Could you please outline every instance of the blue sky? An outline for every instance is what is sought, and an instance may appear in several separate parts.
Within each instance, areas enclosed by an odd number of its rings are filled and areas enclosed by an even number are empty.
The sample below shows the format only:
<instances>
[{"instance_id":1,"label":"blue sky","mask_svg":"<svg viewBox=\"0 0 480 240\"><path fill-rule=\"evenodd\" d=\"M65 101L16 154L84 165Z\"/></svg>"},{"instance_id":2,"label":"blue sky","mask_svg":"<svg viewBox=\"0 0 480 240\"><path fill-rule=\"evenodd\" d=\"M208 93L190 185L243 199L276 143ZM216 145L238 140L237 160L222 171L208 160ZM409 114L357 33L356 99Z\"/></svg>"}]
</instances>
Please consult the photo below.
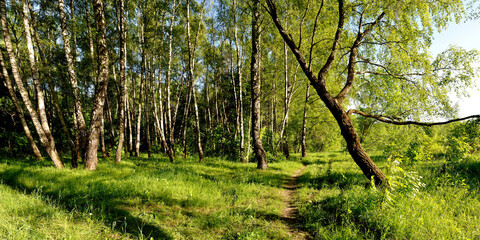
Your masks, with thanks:
<instances>
[{"instance_id":1,"label":"blue sky","mask_svg":"<svg viewBox=\"0 0 480 240\"><path fill-rule=\"evenodd\" d=\"M451 23L448 28L440 33L435 33L432 45L430 49L433 56L447 49L451 45L456 45L468 50L476 49L480 51L480 20L457 24ZM459 99L455 97L452 97L453 102L459 104L459 117L462 117L476 114L480 114L480 79L476 79L477 84L476 89L470 89L469 91L470 97Z\"/></svg>"}]
</instances>

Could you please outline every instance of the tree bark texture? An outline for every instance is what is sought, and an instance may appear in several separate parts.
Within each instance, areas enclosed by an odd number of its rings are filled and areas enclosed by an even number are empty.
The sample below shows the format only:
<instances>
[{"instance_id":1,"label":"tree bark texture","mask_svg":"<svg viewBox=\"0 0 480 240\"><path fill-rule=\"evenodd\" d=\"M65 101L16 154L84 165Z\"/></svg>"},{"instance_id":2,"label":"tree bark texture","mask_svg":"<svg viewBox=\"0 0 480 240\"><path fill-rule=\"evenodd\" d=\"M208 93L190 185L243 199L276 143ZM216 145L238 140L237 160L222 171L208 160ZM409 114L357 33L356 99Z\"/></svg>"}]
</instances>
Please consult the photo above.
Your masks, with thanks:
<instances>
[{"instance_id":1,"label":"tree bark texture","mask_svg":"<svg viewBox=\"0 0 480 240\"><path fill-rule=\"evenodd\" d=\"M256 162L257 160L257 168L264 170L268 168L267 164L266 153L262 145L260 134L260 97L261 95L260 90L259 67L259 37L260 33L259 26L259 20L260 16L259 9L259 0L253 0L252 13L252 45L251 66L251 70L252 100L252 132L253 146Z\"/></svg>"},{"instance_id":2,"label":"tree bark texture","mask_svg":"<svg viewBox=\"0 0 480 240\"><path fill-rule=\"evenodd\" d=\"M119 4L120 6L118 10L117 10L119 26L120 51L120 80L119 84L120 92L120 103L119 126L119 138L116 151L115 158L115 163L120 163L121 161L122 150L124 141L125 131L125 119L126 97L126 52L126 28L124 16L125 7L124 4L124 0L119 0Z\"/></svg>"},{"instance_id":3,"label":"tree bark texture","mask_svg":"<svg viewBox=\"0 0 480 240\"><path fill-rule=\"evenodd\" d=\"M67 61L67 67L71 86L72 86L74 98L74 111L75 117L79 131L77 133L80 139L80 146L76 146L83 152L85 151L86 145L87 129L82 109L82 105L78 88L78 84L76 72L74 59L72 55L72 50L70 43L70 37L67 28L67 21L65 12L64 7L64 0L59 0L58 2L61 21L62 34L64 45L65 56Z\"/></svg>"},{"instance_id":4,"label":"tree bark texture","mask_svg":"<svg viewBox=\"0 0 480 240\"><path fill-rule=\"evenodd\" d=\"M100 129L103 116L103 111L108 84L109 70L109 56L106 41L106 27L104 11L103 0L93 0L93 6L97 30L98 30L98 50L99 52L98 56L99 62L99 74L95 91L95 95L93 105L93 109L90 127L88 137L88 143L86 155L85 168L89 170L95 170L97 166L97 157Z\"/></svg>"},{"instance_id":5,"label":"tree bark texture","mask_svg":"<svg viewBox=\"0 0 480 240\"><path fill-rule=\"evenodd\" d=\"M79 156L77 149L77 145L73 141L66 122L64 116L63 111L60 107L58 97L55 90L51 75L49 71L45 71L41 77L45 78L49 86L50 93L52 102L56 110L64 133L67 138L67 142L70 146L72 158L71 160L72 168L76 168L78 164L77 163ZM23 13L26 17L30 11L32 27L35 43L39 53L40 61L44 66L48 66L50 64L46 57L41 44L40 38L38 32L38 27L32 5L28 2L28 11L25 4L23 7Z\"/></svg>"}]
</instances>

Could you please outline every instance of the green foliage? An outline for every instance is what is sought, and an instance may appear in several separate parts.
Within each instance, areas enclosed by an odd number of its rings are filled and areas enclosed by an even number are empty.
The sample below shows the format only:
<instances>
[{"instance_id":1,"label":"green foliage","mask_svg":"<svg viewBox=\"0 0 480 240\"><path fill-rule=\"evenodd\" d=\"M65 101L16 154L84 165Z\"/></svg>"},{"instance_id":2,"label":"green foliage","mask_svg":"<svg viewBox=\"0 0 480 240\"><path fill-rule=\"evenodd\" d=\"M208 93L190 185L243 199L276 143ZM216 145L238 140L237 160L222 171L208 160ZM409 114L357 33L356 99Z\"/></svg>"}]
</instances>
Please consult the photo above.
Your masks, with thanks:
<instances>
[{"instance_id":1,"label":"green foliage","mask_svg":"<svg viewBox=\"0 0 480 240\"><path fill-rule=\"evenodd\" d=\"M275 154L276 144L275 142L274 142L276 138L273 137L275 137L274 132L266 128L262 128L260 134L260 135L262 142L263 147L265 151L271 154Z\"/></svg>"},{"instance_id":2,"label":"green foliage","mask_svg":"<svg viewBox=\"0 0 480 240\"><path fill-rule=\"evenodd\" d=\"M410 143L405 155L407 158L409 163L414 163L420 161L424 161L432 159L433 155L428 151L423 143L424 142L414 141Z\"/></svg>"},{"instance_id":3,"label":"green foliage","mask_svg":"<svg viewBox=\"0 0 480 240\"><path fill-rule=\"evenodd\" d=\"M422 176L418 175L418 173L414 171L406 171L401 167L402 159L395 159L389 157L386 165L387 169L387 176L389 187L390 188L386 189L385 188L387 200L395 202L395 198L396 199L404 197L411 196L415 197L416 195L425 185L422 181ZM425 161L430 159L424 159Z\"/></svg>"},{"instance_id":4,"label":"green foliage","mask_svg":"<svg viewBox=\"0 0 480 240\"><path fill-rule=\"evenodd\" d=\"M452 137L446 141L447 148L446 157L450 162L456 163L464 159L467 155L472 149L472 148L469 144L465 142L466 138L464 137L456 138L458 137Z\"/></svg>"},{"instance_id":5,"label":"green foliage","mask_svg":"<svg viewBox=\"0 0 480 240\"><path fill-rule=\"evenodd\" d=\"M239 154L240 150L240 143L239 136L237 140L235 140L234 133L229 133L225 130L223 125L219 124L212 130L208 137L208 143L205 147L206 153L211 156L223 156L233 160L238 159Z\"/></svg>"}]
</instances>

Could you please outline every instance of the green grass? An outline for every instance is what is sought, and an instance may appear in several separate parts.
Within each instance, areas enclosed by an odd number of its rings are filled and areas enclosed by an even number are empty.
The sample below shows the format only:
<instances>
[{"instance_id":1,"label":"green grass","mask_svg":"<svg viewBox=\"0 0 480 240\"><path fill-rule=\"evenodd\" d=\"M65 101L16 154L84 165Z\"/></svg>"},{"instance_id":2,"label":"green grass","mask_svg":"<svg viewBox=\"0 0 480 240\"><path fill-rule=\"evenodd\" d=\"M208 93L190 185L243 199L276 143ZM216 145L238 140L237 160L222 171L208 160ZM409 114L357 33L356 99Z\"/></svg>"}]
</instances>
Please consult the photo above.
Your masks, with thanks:
<instances>
[{"instance_id":1,"label":"green grass","mask_svg":"<svg viewBox=\"0 0 480 240\"><path fill-rule=\"evenodd\" d=\"M388 161L382 156L373 152L372 158L389 176L406 185L388 191L372 188L357 166L345 152L327 152L323 153L310 153L306 159L294 154L290 161L271 162L267 171L257 171L255 163L247 164L233 162L216 158L207 158L205 163L198 163L196 159L178 159L173 165L162 156L130 158L120 164L115 164L110 160L101 160L97 171L54 169L47 161L38 163L25 160L11 159L0 159L0 239L248 239L292 239L285 222L280 217L285 204L282 194L284 181L301 167L302 163L307 165L302 176L298 179L297 204L304 229L317 239L480 239L480 161L477 156L453 166L445 167L441 160L433 160L404 166L400 165L411 176L422 176L421 183L426 184L417 191L412 187L415 180L406 180L388 170Z\"/></svg>"},{"instance_id":2,"label":"green grass","mask_svg":"<svg viewBox=\"0 0 480 240\"><path fill-rule=\"evenodd\" d=\"M166 158L131 158L118 165L105 160L100 163L97 171L71 170L58 170L40 163L15 162L15 160L0 162L0 178L3 183L0 191L21 196L27 200L18 203L1 196L9 213L1 220L6 223L0 233L0 239L23 235L36 239L52 238L81 239L106 238L173 239L289 239L289 234L284 223L280 217L284 204L281 187L286 178L302 166L300 162L286 161L269 164L269 171L258 171L255 164L236 163L218 159L207 158L205 163L197 163L196 159L179 160L172 165ZM28 230L17 229L23 220L31 223L33 229L38 223L46 228L39 234L32 236ZM72 226L76 226L77 222L86 223L75 228L89 228L89 231L79 231L76 236ZM64 228L50 227L50 221L66 222ZM16 208L23 208L30 202L30 198L33 202L28 211L17 214ZM88 227L93 224L96 228Z\"/></svg>"},{"instance_id":3,"label":"green grass","mask_svg":"<svg viewBox=\"0 0 480 240\"><path fill-rule=\"evenodd\" d=\"M304 161L309 164L300 180L302 187L299 192L300 213L304 219L306 227L316 239L480 239L480 196L479 191L480 183L480 161L474 159L457 165L447 171L443 168L443 160L434 160L401 167L412 176L422 175L421 182L426 185L417 191L409 189L409 185L386 191L379 189L371 189L367 180L351 159L343 153L323 153L321 154L312 154ZM385 157L373 154L372 157L384 172L388 172ZM390 176L402 176L402 175L390 173Z\"/></svg>"}]
</instances>

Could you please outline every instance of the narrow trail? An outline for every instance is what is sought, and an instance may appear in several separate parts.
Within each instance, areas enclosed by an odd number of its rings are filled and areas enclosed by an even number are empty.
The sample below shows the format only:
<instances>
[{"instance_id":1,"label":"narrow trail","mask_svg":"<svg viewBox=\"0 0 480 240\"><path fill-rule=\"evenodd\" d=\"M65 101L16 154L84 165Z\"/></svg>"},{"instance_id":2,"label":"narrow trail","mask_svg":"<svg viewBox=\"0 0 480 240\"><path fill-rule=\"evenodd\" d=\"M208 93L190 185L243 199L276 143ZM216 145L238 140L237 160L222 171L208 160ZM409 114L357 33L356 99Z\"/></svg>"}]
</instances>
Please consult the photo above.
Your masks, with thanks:
<instances>
[{"instance_id":1,"label":"narrow trail","mask_svg":"<svg viewBox=\"0 0 480 240\"><path fill-rule=\"evenodd\" d=\"M298 187L297 184L298 177L300 177L302 172L306 168L305 164L304 166L296 171L293 175L288 178L286 182L283 186L284 190L282 194L284 197L284 202L286 203L286 207L282 211L281 218L286 224L289 232L293 239L298 240L311 239L308 233L307 233L301 229L301 219L299 215L297 207L295 204L295 192Z\"/></svg>"}]
</instances>

